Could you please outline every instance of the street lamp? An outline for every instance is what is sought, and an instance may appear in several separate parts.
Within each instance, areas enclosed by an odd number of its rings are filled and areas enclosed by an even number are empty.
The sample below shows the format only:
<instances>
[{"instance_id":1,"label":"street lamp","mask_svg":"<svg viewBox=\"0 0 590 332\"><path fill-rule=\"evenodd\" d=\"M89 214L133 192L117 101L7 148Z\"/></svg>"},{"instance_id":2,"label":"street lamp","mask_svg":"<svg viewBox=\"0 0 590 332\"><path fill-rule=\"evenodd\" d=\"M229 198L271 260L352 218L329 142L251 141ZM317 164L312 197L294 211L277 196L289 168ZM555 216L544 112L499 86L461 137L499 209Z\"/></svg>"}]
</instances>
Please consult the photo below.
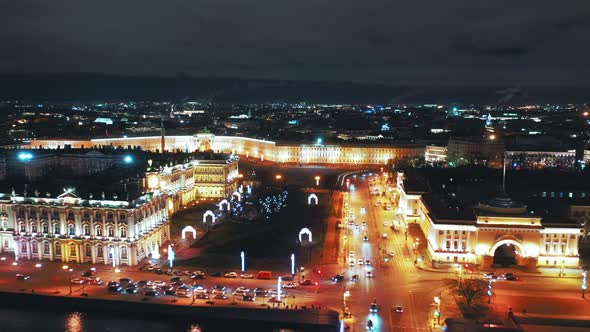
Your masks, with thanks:
<instances>
[{"instance_id":1,"label":"street lamp","mask_svg":"<svg viewBox=\"0 0 590 332\"><path fill-rule=\"evenodd\" d=\"M434 301L437 305L437 309L435 310L434 315L437 319L437 324L440 325L440 313L441 301L441 297L434 297ZM441 295L442 297L442 294Z\"/></svg>"},{"instance_id":2,"label":"street lamp","mask_svg":"<svg viewBox=\"0 0 590 332\"><path fill-rule=\"evenodd\" d=\"M582 298L585 298L585 294L587 287L587 271L583 271L582 273L582 277L583 275L581 290L582 288Z\"/></svg>"},{"instance_id":3,"label":"street lamp","mask_svg":"<svg viewBox=\"0 0 590 332\"><path fill-rule=\"evenodd\" d=\"M280 303L281 299L281 285L282 279L279 275L277 285L277 302Z\"/></svg>"},{"instance_id":4,"label":"street lamp","mask_svg":"<svg viewBox=\"0 0 590 332\"><path fill-rule=\"evenodd\" d=\"M240 255L241 259L241 272L243 273L245 270L245 254L243 250Z\"/></svg>"},{"instance_id":5,"label":"street lamp","mask_svg":"<svg viewBox=\"0 0 590 332\"><path fill-rule=\"evenodd\" d=\"M171 269L173 266L173 262L175 258L175 254L173 250L171 245L169 245L168 248L168 258L170 266Z\"/></svg>"},{"instance_id":6,"label":"street lamp","mask_svg":"<svg viewBox=\"0 0 590 332\"><path fill-rule=\"evenodd\" d=\"M492 290L492 285L493 279L491 278L489 278L488 287L487 296L488 294L488 304L491 303L491 298L493 293Z\"/></svg>"},{"instance_id":7,"label":"street lamp","mask_svg":"<svg viewBox=\"0 0 590 332\"><path fill-rule=\"evenodd\" d=\"M318 175L319 176L315 176L316 184L316 186L319 186L320 176Z\"/></svg>"},{"instance_id":8,"label":"street lamp","mask_svg":"<svg viewBox=\"0 0 590 332\"><path fill-rule=\"evenodd\" d=\"M294 275L295 275L295 254L291 254L291 274Z\"/></svg>"},{"instance_id":9,"label":"street lamp","mask_svg":"<svg viewBox=\"0 0 590 332\"><path fill-rule=\"evenodd\" d=\"M112 262L112 266L114 270L116 267L115 249L114 247L110 247L110 251Z\"/></svg>"}]
</instances>

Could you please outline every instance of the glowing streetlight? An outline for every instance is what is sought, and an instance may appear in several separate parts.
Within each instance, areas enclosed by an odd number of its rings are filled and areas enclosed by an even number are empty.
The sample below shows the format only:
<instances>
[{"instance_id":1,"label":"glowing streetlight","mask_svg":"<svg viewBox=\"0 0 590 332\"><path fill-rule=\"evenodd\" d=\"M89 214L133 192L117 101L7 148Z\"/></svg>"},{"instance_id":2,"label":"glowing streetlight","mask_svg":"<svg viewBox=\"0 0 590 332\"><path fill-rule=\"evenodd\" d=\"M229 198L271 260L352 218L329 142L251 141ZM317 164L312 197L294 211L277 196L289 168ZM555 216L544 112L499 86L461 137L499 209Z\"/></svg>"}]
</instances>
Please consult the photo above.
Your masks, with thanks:
<instances>
[{"instance_id":1,"label":"glowing streetlight","mask_svg":"<svg viewBox=\"0 0 590 332\"><path fill-rule=\"evenodd\" d=\"M281 174L277 174L276 176L275 174L275 179L277 180L281 180L282 179L282 175Z\"/></svg>"},{"instance_id":2,"label":"glowing streetlight","mask_svg":"<svg viewBox=\"0 0 590 332\"><path fill-rule=\"evenodd\" d=\"M114 246L113 248L112 246L110 249L110 252L112 260L112 266L114 270L116 267L115 250Z\"/></svg>"},{"instance_id":3,"label":"glowing streetlight","mask_svg":"<svg viewBox=\"0 0 590 332\"><path fill-rule=\"evenodd\" d=\"M316 184L316 186L319 186L320 176L315 176Z\"/></svg>"},{"instance_id":4,"label":"glowing streetlight","mask_svg":"<svg viewBox=\"0 0 590 332\"><path fill-rule=\"evenodd\" d=\"M132 156L130 155L125 155L123 159L123 161L127 164L131 164L134 160Z\"/></svg>"},{"instance_id":5,"label":"glowing streetlight","mask_svg":"<svg viewBox=\"0 0 590 332\"><path fill-rule=\"evenodd\" d=\"M280 302L281 298L281 291L282 287L281 285L282 279L279 275L278 279L277 288L277 301Z\"/></svg>"},{"instance_id":6,"label":"glowing streetlight","mask_svg":"<svg viewBox=\"0 0 590 332\"><path fill-rule=\"evenodd\" d=\"M489 136L490 141L491 140L495 140L496 138L497 137L493 134Z\"/></svg>"},{"instance_id":7,"label":"glowing streetlight","mask_svg":"<svg viewBox=\"0 0 590 332\"><path fill-rule=\"evenodd\" d=\"M293 254L291 254L291 274L294 275L295 273L295 255Z\"/></svg>"},{"instance_id":8,"label":"glowing streetlight","mask_svg":"<svg viewBox=\"0 0 590 332\"><path fill-rule=\"evenodd\" d=\"M244 272L245 270L245 254L243 250L240 255L241 259L241 272Z\"/></svg>"},{"instance_id":9,"label":"glowing streetlight","mask_svg":"<svg viewBox=\"0 0 590 332\"><path fill-rule=\"evenodd\" d=\"M168 257L170 268L174 267L173 266L173 262L175 258L175 254L173 250L171 245L169 245L168 248Z\"/></svg>"},{"instance_id":10,"label":"glowing streetlight","mask_svg":"<svg viewBox=\"0 0 590 332\"><path fill-rule=\"evenodd\" d=\"M28 152L20 152L17 156L17 157L19 160L24 162L29 161L33 159L33 157L32 153Z\"/></svg>"}]
</instances>

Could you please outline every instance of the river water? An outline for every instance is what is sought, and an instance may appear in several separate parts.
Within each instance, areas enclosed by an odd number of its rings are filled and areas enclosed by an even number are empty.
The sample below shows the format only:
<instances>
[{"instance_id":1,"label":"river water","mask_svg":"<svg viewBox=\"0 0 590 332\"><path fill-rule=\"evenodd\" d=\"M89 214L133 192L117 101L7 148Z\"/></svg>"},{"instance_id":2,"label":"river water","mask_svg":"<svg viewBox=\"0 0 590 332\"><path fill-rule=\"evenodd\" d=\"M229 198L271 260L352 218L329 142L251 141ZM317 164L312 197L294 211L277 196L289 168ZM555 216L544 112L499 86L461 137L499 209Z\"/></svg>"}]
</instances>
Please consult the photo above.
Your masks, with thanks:
<instances>
[{"instance_id":1,"label":"river water","mask_svg":"<svg viewBox=\"0 0 590 332\"><path fill-rule=\"evenodd\" d=\"M288 330L275 327L262 326L251 322L232 322L220 321L192 322L183 318L171 318L166 316L158 317L146 317L146 319L127 318L120 316L113 316L95 313L65 312L37 311L0 308L0 332L24 331L71 332L131 332L135 331L144 332L215 332L235 331L286 332L295 332L295 330Z\"/></svg>"}]
</instances>

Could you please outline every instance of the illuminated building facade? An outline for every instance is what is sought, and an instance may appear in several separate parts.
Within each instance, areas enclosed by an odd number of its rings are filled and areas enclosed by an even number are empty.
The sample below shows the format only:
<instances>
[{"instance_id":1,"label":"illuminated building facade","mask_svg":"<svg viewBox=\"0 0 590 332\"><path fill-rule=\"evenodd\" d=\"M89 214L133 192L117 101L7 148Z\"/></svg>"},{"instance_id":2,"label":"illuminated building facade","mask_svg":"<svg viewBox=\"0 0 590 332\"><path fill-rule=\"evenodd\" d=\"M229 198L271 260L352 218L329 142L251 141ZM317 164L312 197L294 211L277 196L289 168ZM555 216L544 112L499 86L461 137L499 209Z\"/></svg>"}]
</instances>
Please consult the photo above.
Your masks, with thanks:
<instances>
[{"instance_id":1,"label":"illuminated building facade","mask_svg":"<svg viewBox=\"0 0 590 332\"><path fill-rule=\"evenodd\" d=\"M495 261L507 253L513 264L533 269L537 267L552 267L561 268L579 267L578 240L584 233L582 226L575 222L567 220L555 220L534 215L524 206L504 196L497 197L470 209L445 206L437 195L428 192L428 187L412 184L412 180L404 179L402 174L398 174L398 189L400 200L398 213L404 224L415 223L419 225L427 240L428 254L433 262L439 264L472 263L486 269L501 262Z\"/></svg>"},{"instance_id":2,"label":"illuminated building facade","mask_svg":"<svg viewBox=\"0 0 590 332\"><path fill-rule=\"evenodd\" d=\"M165 195L147 194L133 201L81 199L73 191L69 190L56 198L19 196L14 193L0 195L0 251L14 253L19 260L38 260L117 265L137 265L140 260L157 251L162 243L168 241L170 233Z\"/></svg>"},{"instance_id":3,"label":"illuminated building facade","mask_svg":"<svg viewBox=\"0 0 590 332\"><path fill-rule=\"evenodd\" d=\"M165 136L165 151L179 151L186 152L210 150L226 153L235 154L249 158L281 163L343 164L384 164L391 160L424 156L425 150L424 145L327 145L320 144L306 145L287 143L279 143L272 141L234 136L215 136L211 134L199 134L192 136ZM29 145L23 146L29 148L56 148L68 145L74 148L89 147L105 147L109 146L127 148L139 147L143 150L155 152L161 149L161 136L156 136L140 137L97 139L80 141L68 140L32 140Z\"/></svg>"},{"instance_id":4,"label":"illuminated building facade","mask_svg":"<svg viewBox=\"0 0 590 332\"><path fill-rule=\"evenodd\" d=\"M447 147L445 146L428 145L426 146L425 155L425 161L428 162L432 163L441 162L445 162L447 158Z\"/></svg>"},{"instance_id":5,"label":"illuminated building facade","mask_svg":"<svg viewBox=\"0 0 590 332\"><path fill-rule=\"evenodd\" d=\"M194 160L190 162L169 167L165 167L161 170L156 172L147 172L145 176L146 181L145 186L147 191L161 192L167 195L169 213L173 213L200 199L215 198L225 198L231 196L233 192L237 190L238 174L238 158L234 157L224 160Z\"/></svg>"},{"instance_id":6,"label":"illuminated building facade","mask_svg":"<svg viewBox=\"0 0 590 332\"><path fill-rule=\"evenodd\" d=\"M542 169L549 168L562 169L575 168L576 154L575 150L570 151L559 152L535 151L506 151L505 154L507 168L515 169L519 169L523 168L528 169Z\"/></svg>"}]
</instances>

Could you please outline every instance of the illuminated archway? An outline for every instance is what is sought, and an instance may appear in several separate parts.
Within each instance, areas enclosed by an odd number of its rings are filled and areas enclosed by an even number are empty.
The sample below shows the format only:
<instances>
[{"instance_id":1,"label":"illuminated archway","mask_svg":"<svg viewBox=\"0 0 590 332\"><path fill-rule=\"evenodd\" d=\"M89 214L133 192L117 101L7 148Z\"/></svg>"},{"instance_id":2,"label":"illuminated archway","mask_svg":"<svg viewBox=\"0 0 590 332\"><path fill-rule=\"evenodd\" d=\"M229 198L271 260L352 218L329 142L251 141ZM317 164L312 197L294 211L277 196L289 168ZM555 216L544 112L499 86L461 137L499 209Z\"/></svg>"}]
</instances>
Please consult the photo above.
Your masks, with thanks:
<instances>
[{"instance_id":1,"label":"illuminated archway","mask_svg":"<svg viewBox=\"0 0 590 332\"><path fill-rule=\"evenodd\" d=\"M515 240L511 239L504 239L495 243L495 245L488 251L488 255L490 256L494 256L496 249L503 245L511 245L517 248L523 258L527 256L527 254L522 245L522 244Z\"/></svg>"},{"instance_id":2,"label":"illuminated archway","mask_svg":"<svg viewBox=\"0 0 590 332\"><path fill-rule=\"evenodd\" d=\"M219 205L219 209L223 211L223 206L225 203L226 207L226 210L229 211L230 209L230 203L225 199L224 199L217 205Z\"/></svg>"},{"instance_id":3,"label":"illuminated archway","mask_svg":"<svg viewBox=\"0 0 590 332\"><path fill-rule=\"evenodd\" d=\"M312 242L312 232L307 228L302 228L300 232L299 233L299 240L300 244L302 241L302 235L307 234L309 237L309 242Z\"/></svg>"},{"instance_id":4,"label":"illuminated archway","mask_svg":"<svg viewBox=\"0 0 590 332\"><path fill-rule=\"evenodd\" d=\"M215 223L215 216L213 212L209 210L203 214L203 223L206 223L207 221L207 217L211 215L212 223Z\"/></svg>"},{"instance_id":5,"label":"illuminated archway","mask_svg":"<svg viewBox=\"0 0 590 332\"><path fill-rule=\"evenodd\" d=\"M195 239L196 239L197 235L195 228L189 225L182 229L181 233L182 239L186 239L186 234L187 232L191 232L192 234L192 238Z\"/></svg>"},{"instance_id":6,"label":"illuminated archway","mask_svg":"<svg viewBox=\"0 0 590 332\"><path fill-rule=\"evenodd\" d=\"M232 193L232 197L235 196L237 196L238 200L239 203L241 200L241 194L239 192L235 191Z\"/></svg>"},{"instance_id":7,"label":"illuminated archway","mask_svg":"<svg viewBox=\"0 0 590 332\"><path fill-rule=\"evenodd\" d=\"M317 195L316 195L313 193L309 195L308 200L308 205L311 205L312 199L315 203L313 204L318 205L318 199Z\"/></svg>"}]
</instances>

